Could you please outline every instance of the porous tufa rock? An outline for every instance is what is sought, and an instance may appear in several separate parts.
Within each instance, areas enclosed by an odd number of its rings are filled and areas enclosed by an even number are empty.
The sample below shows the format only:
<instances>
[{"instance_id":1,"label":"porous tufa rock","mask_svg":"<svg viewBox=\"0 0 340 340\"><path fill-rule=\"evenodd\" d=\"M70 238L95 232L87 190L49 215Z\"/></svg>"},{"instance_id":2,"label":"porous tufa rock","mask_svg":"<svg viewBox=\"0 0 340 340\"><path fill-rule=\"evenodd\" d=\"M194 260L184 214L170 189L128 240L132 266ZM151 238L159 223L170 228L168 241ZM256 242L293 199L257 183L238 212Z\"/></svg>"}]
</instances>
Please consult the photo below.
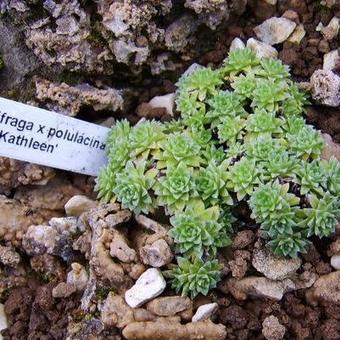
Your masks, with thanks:
<instances>
[{"instance_id":1,"label":"porous tufa rock","mask_svg":"<svg viewBox=\"0 0 340 340\"><path fill-rule=\"evenodd\" d=\"M85 267L78 263L75 262L71 264L71 266L72 270L67 274L67 279L66 283L72 285L76 288L77 291L81 292L85 290L89 277Z\"/></svg>"},{"instance_id":2,"label":"porous tufa rock","mask_svg":"<svg viewBox=\"0 0 340 340\"><path fill-rule=\"evenodd\" d=\"M115 295L114 293L110 292L104 302L100 308L101 316L102 321L106 327L112 327L123 328L130 323L135 321L133 309L128 306L124 300L120 295Z\"/></svg>"},{"instance_id":3,"label":"porous tufa rock","mask_svg":"<svg viewBox=\"0 0 340 340\"><path fill-rule=\"evenodd\" d=\"M237 37L233 39L230 45L229 51L232 51L236 49L241 49L245 48L245 44L244 43L240 38Z\"/></svg>"},{"instance_id":4,"label":"porous tufa rock","mask_svg":"<svg viewBox=\"0 0 340 340\"><path fill-rule=\"evenodd\" d=\"M340 19L336 17L333 17L330 21L327 26L324 26L321 21L316 28L316 31L320 31L326 40L331 40L337 37L338 33L339 33Z\"/></svg>"},{"instance_id":5,"label":"porous tufa rock","mask_svg":"<svg viewBox=\"0 0 340 340\"><path fill-rule=\"evenodd\" d=\"M142 306L143 304L160 295L164 290L166 286L166 283L159 269L154 268L150 268L144 272L130 289L126 291L125 296L125 300L130 307L134 308Z\"/></svg>"},{"instance_id":6,"label":"porous tufa rock","mask_svg":"<svg viewBox=\"0 0 340 340\"><path fill-rule=\"evenodd\" d=\"M192 322L196 322L206 320L210 318L218 309L218 304L216 303L208 303L210 304L206 304L199 306L196 312L192 318Z\"/></svg>"},{"instance_id":7,"label":"porous tufa rock","mask_svg":"<svg viewBox=\"0 0 340 340\"><path fill-rule=\"evenodd\" d=\"M168 114L173 116L174 115L175 97L175 93L171 93L161 96L156 96L150 100L148 104L153 108L165 108L167 113Z\"/></svg>"},{"instance_id":8,"label":"porous tufa rock","mask_svg":"<svg viewBox=\"0 0 340 340\"><path fill-rule=\"evenodd\" d=\"M256 26L254 29L255 34L261 41L266 43L272 45L278 44L284 42L293 32L296 26L296 23L288 19L281 17L282 18L277 17L273 17L266 20L260 25Z\"/></svg>"},{"instance_id":9,"label":"porous tufa rock","mask_svg":"<svg viewBox=\"0 0 340 340\"><path fill-rule=\"evenodd\" d=\"M330 71L340 66L340 57L339 52L338 50L334 50L324 54L323 59L323 70Z\"/></svg>"},{"instance_id":10,"label":"porous tufa rock","mask_svg":"<svg viewBox=\"0 0 340 340\"><path fill-rule=\"evenodd\" d=\"M116 258L120 261L126 263L137 262L137 254L135 250L128 245L128 242L124 235L119 231L117 230L113 230L113 238L110 245L110 255L115 258Z\"/></svg>"},{"instance_id":11,"label":"porous tufa rock","mask_svg":"<svg viewBox=\"0 0 340 340\"><path fill-rule=\"evenodd\" d=\"M263 322L262 325L262 333L266 340L278 340L283 339L286 331L286 328L279 322L278 318L272 315L266 317Z\"/></svg>"},{"instance_id":12,"label":"porous tufa rock","mask_svg":"<svg viewBox=\"0 0 340 340\"><path fill-rule=\"evenodd\" d=\"M256 54L258 58L276 58L278 57L278 53L276 49L270 45L253 38L251 38L247 40L247 48L250 48Z\"/></svg>"},{"instance_id":13,"label":"porous tufa rock","mask_svg":"<svg viewBox=\"0 0 340 340\"><path fill-rule=\"evenodd\" d=\"M316 70L311 77L310 81L312 89L311 91L313 99L319 103L322 104L333 107L336 107L340 105L340 77L332 71L320 70Z\"/></svg>"},{"instance_id":14,"label":"porous tufa rock","mask_svg":"<svg viewBox=\"0 0 340 340\"><path fill-rule=\"evenodd\" d=\"M337 255L333 255L330 260L330 263L333 268L337 270L340 270L340 254L335 254Z\"/></svg>"},{"instance_id":15,"label":"porous tufa rock","mask_svg":"<svg viewBox=\"0 0 340 340\"><path fill-rule=\"evenodd\" d=\"M274 281L264 277L247 277L239 280L232 278L225 283L228 290L237 300L246 300L248 296L261 297L268 298L273 300L280 301L285 293L296 289L296 286L293 281L289 279L285 279L281 281Z\"/></svg>"},{"instance_id":16,"label":"porous tufa rock","mask_svg":"<svg viewBox=\"0 0 340 340\"><path fill-rule=\"evenodd\" d=\"M95 208L98 204L96 202L83 195L76 195L69 199L68 201L65 205L65 211L68 216L74 216L78 217L79 216L84 212L91 209L91 208Z\"/></svg>"},{"instance_id":17,"label":"porous tufa rock","mask_svg":"<svg viewBox=\"0 0 340 340\"><path fill-rule=\"evenodd\" d=\"M68 297L76 292L77 290L75 286L71 284L64 282L62 282L57 285L57 286L53 288L52 292L52 296L55 298L64 298Z\"/></svg>"},{"instance_id":18,"label":"porous tufa rock","mask_svg":"<svg viewBox=\"0 0 340 340\"><path fill-rule=\"evenodd\" d=\"M0 245L0 262L5 265L8 266L15 268L19 263L21 259L19 254L11 247L4 246Z\"/></svg>"},{"instance_id":19,"label":"porous tufa rock","mask_svg":"<svg viewBox=\"0 0 340 340\"><path fill-rule=\"evenodd\" d=\"M324 133L320 135L323 139L325 143L324 147L321 154L321 158L326 160L330 160L333 156L334 157L339 161L340 161L340 146L339 144L334 142L332 138L329 134Z\"/></svg>"},{"instance_id":20,"label":"porous tufa rock","mask_svg":"<svg viewBox=\"0 0 340 340\"><path fill-rule=\"evenodd\" d=\"M254 249L253 254L252 264L256 270L260 272L265 276L270 279L275 280L281 280L293 276L300 267L302 262L300 258L290 258L280 257L274 256L270 250L264 249Z\"/></svg>"},{"instance_id":21,"label":"porous tufa rock","mask_svg":"<svg viewBox=\"0 0 340 340\"><path fill-rule=\"evenodd\" d=\"M168 243L163 239L159 239L151 244L147 244L140 249L140 256L143 263L150 266L158 268L170 263L174 256Z\"/></svg>"},{"instance_id":22,"label":"porous tufa rock","mask_svg":"<svg viewBox=\"0 0 340 340\"><path fill-rule=\"evenodd\" d=\"M169 296L157 298L149 302L146 307L148 311L156 315L161 316L173 316L179 313L192 307L192 302L188 297L180 296Z\"/></svg>"}]
</instances>

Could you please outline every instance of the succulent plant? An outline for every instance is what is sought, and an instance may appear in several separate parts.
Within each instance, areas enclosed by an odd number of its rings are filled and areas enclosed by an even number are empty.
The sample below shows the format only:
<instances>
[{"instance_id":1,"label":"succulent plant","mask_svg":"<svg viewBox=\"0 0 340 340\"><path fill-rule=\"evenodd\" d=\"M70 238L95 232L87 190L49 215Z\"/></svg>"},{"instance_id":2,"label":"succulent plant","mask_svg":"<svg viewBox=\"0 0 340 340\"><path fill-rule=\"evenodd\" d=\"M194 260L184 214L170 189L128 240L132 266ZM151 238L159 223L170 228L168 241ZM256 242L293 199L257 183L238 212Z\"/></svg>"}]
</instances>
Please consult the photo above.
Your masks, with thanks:
<instances>
[{"instance_id":1,"label":"succulent plant","mask_svg":"<svg viewBox=\"0 0 340 340\"><path fill-rule=\"evenodd\" d=\"M328 161L322 161L321 165L325 174L326 178L326 187L327 189L333 196L340 197L340 162L336 159L333 157Z\"/></svg>"},{"instance_id":2,"label":"succulent plant","mask_svg":"<svg viewBox=\"0 0 340 340\"><path fill-rule=\"evenodd\" d=\"M289 87L288 96L285 100L283 104L282 110L284 115L288 116L291 115L299 115L304 112L305 112L305 106L310 103L309 102L307 98L306 94L299 90L299 89L295 84L291 84Z\"/></svg>"},{"instance_id":3,"label":"succulent plant","mask_svg":"<svg viewBox=\"0 0 340 340\"><path fill-rule=\"evenodd\" d=\"M288 194L289 184L281 185L276 181L260 185L251 196L249 200L249 205L252 212L251 216L257 223L261 223L261 227L268 233L270 237L276 237L277 234L293 233L293 227L296 223L296 207L301 200L293 194L289 193Z\"/></svg>"},{"instance_id":4,"label":"succulent plant","mask_svg":"<svg viewBox=\"0 0 340 340\"><path fill-rule=\"evenodd\" d=\"M289 68L286 64L285 66L280 60L277 59L265 58L260 61L261 68L255 73L266 78L281 81L279 80L284 80L289 77Z\"/></svg>"},{"instance_id":5,"label":"succulent plant","mask_svg":"<svg viewBox=\"0 0 340 340\"><path fill-rule=\"evenodd\" d=\"M325 237L329 236L333 231L334 233L335 228L338 223L337 219L340 215L339 197L334 197L328 191L322 198L312 195L309 200L311 208L307 208L303 209L304 214L306 215L306 219L301 223L308 231L307 237L314 235L321 237Z\"/></svg>"},{"instance_id":6,"label":"succulent plant","mask_svg":"<svg viewBox=\"0 0 340 340\"><path fill-rule=\"evenodd\" d=\"M168 135L167 139L162 142L160 146L160 150L155 155L155 159L158 160L158 168L162 169L168 167L175 167L181 163L185 165L194 167L198 167L202 161L200 155L200 147L192 138L188 133L173 133Z\"/></svg>"},{"instance_id":7,"label":"succulent plant","mask_svg":"<svg viewBox=\"0 0 340 340\"><path fill-rule=\"evenodd\" d=\"M164 206L169 214L177 213L182 211L192 198L197 196L193 179L192 169L188 168L182 163L177 165L176 167L169 167L166 171L165 176L160 177L159 181L155 189L155 193L158 197L158 205Z\"/></svg>"},{"instance_id":8,"label":"succulent plant","mask_svg":"<svg viewBox=\"0 0 340 340\"><path fill-rule=\"evenodd\" d=\"M246 126L246 130L247 130L249 134L248 139L251 138L263 135L275 135L279 134L283 131L280 127L282 124L282 119L276 118L274 113L270 113L262 109L259 110L255 110L255 114L250 114L247 120Z\"/></svg>"},{"instance_id":9,"label":"succulent plant","mask_svg":"<svg viewBox=\"0 0 340 340\"><path fill-rule=\"evenodd\" d=\"M306 122L305 119L300 116L292 115L284 118L282 126L282 128L286 134L290 134L294 135L298 133L300 130L306 126Z\"/></svg>"},{"instance_id":10,"label":"succulent plant","mask_svg":"<svg viewBox=\"0 0 340 340\"><path fill-rule=\"evenodd\" d=\"M310 242L306 238L306 237L299 232L293 233L286 233L277 235L274 239L267 243L272 249L274 254L281 257L282 256L297 257L299 253L307 253L307 247Z\"/></svg>"},{"instance_id":11,"label":"succulent plant","mask_svg":"<svg viewBox=\"0 0 340 340\"><path fill-rule=\"evenodd\" d=\"M252 99L253 97L253 93L255 89L256 85L256 80L253 74L247 74L246 76L242 75L234 79L235 80L231 83L231 87L234 89L234 93L238 95L240 97L244 99Z\"/></svg>"},{"instance_id":12,"label":"succulent plant","mask_svg":"<svg viewBox=\"0 0 340 340\"><path fill-rule=\"evenodd\" d=\"M254 52L247 48L242 49L236 49L230 52L228 56L224 62L223 71L227 74L232 77L242 72L247 72L251 70L255 66L259 64L259 60Z\"/></svg>"},{"instance_id":13,"label":"succulent plant","mask_svg":"<svg viewBox=\"0 0 340 340\"><path fill-rule=\"evenodd\" d=\"M170 232L174 239L176 246L176 252L181 253L187 257L194 258L202 258L203 255L210 257L215 256L218 248L228 246L231 242L231 241L227 234L229 230L222 224L218 222L219 214L219 208L216 206L205 209L203 201L199 201L188 207L186 211L175 216L170 219L171 224L173 227Z\"/></svg>"},{"instance_id":14,"label":"succulent plant","mask_svg":"<svg viewBox=\"0 0 340 340\"><path fill-rule=\"evenodd\" d=\"M221 162L226 159L226 155L223 149L223 147L216 147L216 145L212 143L209 143L206 147L202 149L202 158L203 158L202 162L205 166L206 165L211 161L215 161L216 165L217 164L223 163Z\"/></svg>"},{"instance_id":15,"label":"succulent plant","mask_svg":"<svg viewBox=\"0 0 340 340\"><path fill-rule=\"evenodd\" d=\"M243 129L245 125L245 120L240 118L239 116L235 117L225 117L222 121L217 127L218 131L218 136L220 143L234 144L236 141L242 139L242 137L244 133Z\"/></svg>"},{"instance_id":16,"label":"succulent plant","mask_svg":"<svg viewBox=\"0 0 340 340\"><path fill-rule=\"evenodd\" d=\"M264 164L265 172L269 179L274 179L278 177L286 178L289 177L293 177L294 174L298 165L298 161L296 157L289 154L289 152L285 150L280 148L281 149L272 150L268 155L268 157Z\"/></svg>"},{"instance_id":17,"label":"succulent plant","mask_svg":"<svg viewBox=\"0 0 340 340\"><path fill-rule=\"evenodd\" d=\"M248 143L245 146L246 150L246 154L248 157L257 161L263 161L268 160L270 154L273 152L275 153L282 149L282 148L278 143L276 139L274 139L270 136L266 135L261 135L263 136L257 137L258 138L252 140Z\"/></svg>"},{"instance_id":18,"label":"succulent plant","mask_svg":"<svg viewBox=\"0 0 340 340\"><path fill-rule=\"evenodd\" d=\"M95 190L98 194L97 195L101 202L108 203L113 197L114 196L113 189L115 187L116 183L115 176L116 178L116 172L111 169L110 165L107 165L101 169L99 174L96 180Z\"/></svg>"},{"instance_id":19,"label":"succulent plant","mask_svg":"<svg viewBox=\"0 0 340 340\"><path fill-rule=\"evenodd\" d=\"M192 95L184 90L183 91L179 91L179 93L176 99L176 104L177 110L181 112L182 117L188 117L193 116L197 114L205 114L205 104L199 101L196 97L197 96Z\"/></svg>"},{"instance_id":20,"label":"succulent plant","mask_svg":"<svg viewBox=\"0 0 340 340\"><path fill-rule=\"evenodd\" d=\"M226 159L231 160L233 160L241 157L245 151L245 145L237 142L228 146L228 147L225 151Z\"/></svg>"},{"instance_id":21,"label":"succulent plant","mask_svg":"<svg viewBox=\"0 0 340 340\"><path fill-rule=\"evenodd\" d=\"M129 161L122 172L117 173L116 178L116 184L113 188L113 192L114 192L118 201L121 202L123 208L126 208L131 210L138 214L142 212L146 214L153 210L155 203L152 198L150 192L156 181L157 171L154 169L146 170L146 162L138 162L136 163Z\"/></svg>"},{"instance_id":22,"label":"succulent plant","mask_svg":"<svg viewBox=\"0 0 340 340\"><path fill-rule=\"evenodd\" d=\"M147 158L149 155L149 153L159 149L160 143L165 137L163 131L163 127L161 123L154 121L141 120L132 128L129 137L129 141L133 156L138 157Z\"/></svg>"},{"instance_id":23,"label":"succulent plant","mask_svg":"<svg viewBox=\"0 0 340 340\"><path fill-rule=\"evenodd\" d=\"M124 120L118 121L112 126L106 142L106 148L107 152L110 152L113 146L114 145L121 142L122 140L125 141L127 140L130 133L130 129L131 129L129 122L125 119Z\"/></svg>"},{"instance_id":24,"label":"succulent plant","mask_svg":"<svg viewBox=\"0 0 340 340\"><path fill-rule=\"evenodd\" d=\"M248 195L252 194L255 185L259 185L260 181L261 170L259 166L257 166L255 160L250 160L244 157L229 168L229 178L228 185L237 195L238 200L242 200L248 193Z\"/></svg>"},{"instance_id":25,"label":"succulent plant","mask_svg":"<svg viewBox=\"0 0 340 340\"><path fill-rule=\"evenodd\" d=\"M195 181L196 189L201 199L209 205L213 205L217 204L220 200L225 203L232 204L233 202L230 196L226 186L228 178L227 171L228 166L228 162L224 161L222 164L218 165L213 161L211 161L206 168L199 170L195 176Z\"/></svg>"},{"instance_id":26,"label":"succulent plant","mask_svg":"<svg viewBox=\"0 0 340 340\"><path fill-rule=\"evenodd\" d=\"M215 95L218 87L223 83L222 75L221 72L213 70L210 68L202 68L197 69L193 72L188 75L182 76L176 85L179 87L180 92L184 91L194 98L196 98L200 101L204 101L209 95Z\"/></svg>"},{"instance_id":27,"label":"succulent plant","mask_svg":"<svg viewBox=\"0 0 340 340\"><path fill-rule=\"evenodd\" d=\"M190 295L193 300L198 294L207 295L210 290L216 287L217 283L221 277L221 267L217 260L205 261L198 259L191 261L186 258L179 257L177 259L178 265L169 270L164 272L164 275L171 280L171 286L177 293L181 293L183 295Z\"/></svg>"}]
</instances>

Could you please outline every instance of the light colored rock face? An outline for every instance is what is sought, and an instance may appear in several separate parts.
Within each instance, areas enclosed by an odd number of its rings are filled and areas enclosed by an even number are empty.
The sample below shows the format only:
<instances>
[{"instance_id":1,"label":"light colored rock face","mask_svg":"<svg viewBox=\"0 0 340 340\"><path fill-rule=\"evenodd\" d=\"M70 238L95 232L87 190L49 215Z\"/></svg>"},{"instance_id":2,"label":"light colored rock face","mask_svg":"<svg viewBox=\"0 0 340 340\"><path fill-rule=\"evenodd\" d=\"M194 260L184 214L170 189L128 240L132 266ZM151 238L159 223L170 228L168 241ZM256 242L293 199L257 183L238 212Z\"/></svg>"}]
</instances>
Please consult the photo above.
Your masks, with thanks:
<instances>
[{"instance_id":1,"label":"light colored rock face","mask_svg":"<svg viewBox=\"0 0 340 340\"><path fill-rule=\"evenodd\" d=\"M158 296L163 292L166 286L166 283L159 269L151 268L143 273L138 279L133 287L126 291L125 296L125 300L128 305L133 308L139 307L145 303Z\"/></svg>"},{"instance_id":2,"label":"light colored rock face","mask_svg":"<svg viewBox=\"0 0 340 340\"><path fill-rule=\"evenodd\" d=\"M75 286L78 292L79 291L83 291L86 287L88 280L88 274L85 268L85 267L80 264L75 262L71 264L71 265L72 270L67 274L67 283Z\"/></svg>"},{"instance_id":3,"label":"light colored rock face","mask_svg":"<svg viewBox=\"0 0 340 340\"><path fill-rule=\"evenodd\" d=\"M150 266L158 268L170 263L173 258L173 254L168 244L164 239L160 239L149 245L146 245L140 249L140 256L143 263Z\"/></svg>"},{"instance_id":4,"label":"light colored rock face","mask_svg":"<svg viewBox=\"0 0 340 340\"><path fill-rule=\"evenodd\" d=\"M329 106L336 107L340 105L340 77L332 71L320 70L316 70L311 77L310 81L312 90L312 96L314 100L321 104Z\"/></svg>"},{"instance_id":5,"label":"light colored rock face","mask_svg":"<svg viewBox=\"0 0 340 340\"><path fill-rule=\"evenodd\" d=\"M237 38L234 38L230 45L229 51L232 51L236 49L241 49L245 48L245 44L244 43L241 39L236 37Z\"/></svg>"},{"instance_id":6,"label":"light colored rock face","mask_svg":"<svg viewBox=\"0 0 340 340\"><path fill-rule=\"evenodd\" d=\"M192 307L192 302L188 297L176 296L170 296L168 297L162 297L155 299L148 303L146 307L148 311L156 315L161 316L173 316L180 312L188 309Z\"/></svg>"},{"instance_id":7,"label":"light colored rock face","mask_svg":"<svg viewBox=\"0 0 340 340\"><path fill-rule=\"evenodd\" d=\"M7 328L8 327L6 315L4 309L4 305L2 304L0 304L0 331ZM0 340L2 340L3 339L1 333L0 336Z\"/></svg>"},{"instance_id":8,"label":"light colored rock face","mask_svg":"<svg viewBox=\"0 0 340 340\"><path fill-rule=\"evenodd\" d=\"M83 195L74 195L65 205L65 211L68 216L79 216L84 212L88 210L97 206L97 203Z\"/></svg>"},{"instance_id":9,"label":"light colored rock face","mask_svg":"<svg viewBox=\"0 0 340 340\"><path fill-rule=\"evenodd\" d=\"M334 142L333 141L331 136L327 134L321 134L322 137L325 143L325 145L322 151L321 156L322 159L328 160L334 157L340 161L340 145Z\"/></svg>"},{"instance_id":10,"label":"light colored rock face","mask_svg":"<svg viewBox=\"0 0 340 340\"><path fill-rule=\"evenodd\" d=\"M292 258L278 257L274 256L270 250L264 249L255 249L253 253L252 265L260 272L270 279L275 280L280 280L292 276L301 265L301 258Z\"/></svg>"},{"instance_id":11,"label":"light colored rock face","mask_svg":"<svg viewBox=\"0 0 340 340\"><path fill-rule=\"evenodd\" d=\"M316 31L320 31L326 40L331 40L335 38L338 35L339 31L339 25L340 19L336 17L333 17L326 27L324 26L321 21L316 28Z\"/></svg>"},{"instance_id":12,"label":"light colored rock face","mask_svg":"<svg viewBox=\"0 0 340 340\"><path fill-rule=\"evenodd\" d=\"M331 258L330 262L332 267L337 270L340 270L340 254L336 254L338 255L333 255Z\"/></svg>"},{"instance_id":13,"label":"light colored rock face","mask_svg":"<svg viewBox=\"0 0 340 340\"><path fill-rule=\"evenodd\" d=\"M267 317L263 320L262 327L262 333L266 340L278 340L283 339L286 329L283 325L281 325L277 317L271 315Z\"/></svg>"},{"instance_id":14,"label":"light colored rock face","mask_svg":"<svg viewBox=\"0 0 340 340\"><path fill-rule=\"evenodd\" d=\"M260 58L277 58L278 54L277 50L275 48L268 44L260 41L253 38L249 38L247 42L247 48L249 48L256 53L257 57Z\"/></svg>"},{"instance_id":15,"label":"light colored rock face","mask_svg":"<svg viewBox=\"0 0 340 340\"><path fill-rule=\"evenodd\" d=\"M331 71L336 68L337 65L340 64L340 58L338 50L334 50L327 53L325 54L323 58L323 70L330 71Z\"/></svg>"},{"instance_id":16,"label":"light colored rock face","mask_svg":"<svg viewBox=\"0 0 340 340\"><path fill-rule=\"evenodd\" d=\"M51 254L56 245L57 239L57 231L53 228L49 226L43 225L31 225L28 229L23 239L23 246L28 254L42 254L46 252Z\"/></svg>"},{"instance_id":17,"label":"light colored rock face","mask_svg":"<svg viewBox=\"0 0 340 340\"><path fill-rule=\"evenodd\" d=\"M289 279L285 279L281 281L275 281L268 279L264 277L246 277L246 278L239 280L233 278L228 280L227 286L231 294L238 300L245 300L249 296L259 297L263 297L275 300L280 301L285 293L296 289L296 286L293 281Z\"/></svg>"},{"instance_id":18,"label":"light colored rock face","mask_svg":"<svg viewBox=\"0 0 340 340\"><path fill-rule=\"evenodd\" d=\"M175 97L175 93L171 93L161 96L156 96L149 101L149 105L153 108L165 108L168 115L174 115Z\"/></svg>"},{"instance_id":19,"label":"light colored rock face","mask_svg":"<svg viewBox=\"0 0 340 340\"><path fill-rule=\"evenodd\" d=\"M306 32L304 28L303 24L299 24L295 29L294 31L288 39L288 41L293 43L300 44L301 40L303 39L306 34Z\"/></svg>"},{"instance_id":20,"label":"light colored rock face","mask_svg":"<svg viewBox=\"0 0 340 340\"><path fill-rule=\"evenodd\" d=\"M192 322L196 322L206 320L210 318L218 309L218 304L216 303L209 303L211 304L206 304L199 307L196 312L192 319Z\"/></svg>"},{"instance_id":21,"label":"light colored rock face","mask_svg":"<svg viewBox=\"0 0 340 340\"><path fill-rule=\"evenodd\" d=\"M284 42L292 33L296 27L296 23L288 19L284 18L273 17L266 20L260 25L255 27L254 31L257 37L262 41L270 45L278 44Z\"/></svg>"},{"instance_id":22,"label":"light colored rock face","mask_svg":"<svg viewBox=\"0 0 340 340\"><path fill-rule=\"evenodd\" d=\"M264 2L271 5L276 5L277 4L277 0L261 0Z\"/></svg>"}]
</instances>

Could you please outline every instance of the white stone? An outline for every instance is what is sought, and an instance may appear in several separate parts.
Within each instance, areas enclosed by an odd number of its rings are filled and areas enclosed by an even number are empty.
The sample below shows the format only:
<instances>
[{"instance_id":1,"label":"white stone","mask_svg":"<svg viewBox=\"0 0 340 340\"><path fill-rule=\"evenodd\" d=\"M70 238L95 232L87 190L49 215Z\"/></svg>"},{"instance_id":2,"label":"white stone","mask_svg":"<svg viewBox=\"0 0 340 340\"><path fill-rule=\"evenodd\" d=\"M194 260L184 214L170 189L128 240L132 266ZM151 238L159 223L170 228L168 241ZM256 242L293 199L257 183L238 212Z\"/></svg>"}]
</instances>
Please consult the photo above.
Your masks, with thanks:
<instances>
[{"instance_id":1,"label":"white stone","mask_svg":"<svg viewBox=\"0 0 340 340\"><path fill-rule=\"evenodd\" d=\"M275 17L265 20L261 25L254 27L254 31L257 37L262 41L271 45L279 44L285 41L292 33L296 27L296 23L288 19L281 17L282 18Z\"/></svg>"},{"instance_id":2,"label":"white stone","mask_svg":"<svg viewBox=\"0 0 340 340\"><path fill-rule=\"evenodd\" d=\"M319 103L327 106L336 107L340 105L340 77L332 71L320 70L316 70L311 77L310 81L311 85L312 98Z\"/></svg>"},{"instance_id":3,"label":"white stone","mask_svg":"<svg viewBox=\"0 0 340 340\"><path fill-rule=\"evenodd\" d=\"M8 327L6 315L4 309L4 305L2 304L0 304L0 332ZM1 334L0 335L0 340L4 339L3 338Z\"/></svg>"},{"instance_id":4,"label":"white stone","mask_svg":"<svg viewBox=\"0 0 340 340\"><path fill-rule=\"evenodd\" d=\"M175 95L175 93L171 93L161 96L156 96L149 101L149 105L153 108L165 108L167 113L170 115L174 115Z\"/></svg>"},{"instance_id":5,"label":"white stone","mask_svg":"<svg viewBox=\"0 0 340 340\"><path fill-rule=\"evenodd\" d=\"M331 40L335 38L338 35L339 31L339 25L340 19L336 17L333 17L327 26L324 26L321 21L316 28L316 31L320 31L326 40Z\"/></svg>"},{"instance_id":6,"label":"white stone","mask_svg":"<svg viewBox=\"0 0 340 340\"><path fill-rule=\"evenodd\" d=\"M294 31L288 39L288 41L293 43L300 44L301 41L306 34L306 32L304 28L303 24L299 24L295 29Z\"/></svg>"},{"instance_id":7,"label":"white stone","mask_svg":"<svg viewBox=\"0 0 340 340\"><path fill-rule=\"evenodd\" d=\"M194 63L190 65L184 72L181 77L185 77L189 75L193 72L197 70L198 69L203 68L205 67L197 63Z\"/></svg>"},{"instance_id":8,"label":"white stone","mask_svg":"<svg viewBox=\"0 0 340 340\"><path fill-rule=\"evenodd\" d=\"M236 49L241 49L245 48L245 44L244 43L240 38L236 37L237 38L234 38L230 45L229 51L232 51Z\"/></svg>"},{"instance_id":9,"label":"white stone","mask_svg":"<svg viewBox=\"0 0 340 340\"><path fill-rule=\"evenodd\" d=\"M218 309L218 304L216 303L211 303L209 304L205 304L200 306L197 310L195 314L192 318L192 322L196 322L206 320L210 318Z\"/></svg>"},{"instance_id":10,"label":"white stone","mask_svg":"<svg viewBox=\"0 0 340 340\"><path fill-rule=\"evenodd\" d=\"M323 58L323 70L330 71L332 71L336 66L336 65L340 63L340 58L338 50L334 50L325 54Z\"/></svg>"},{"instance_id":11,"label":"white stone","mask_svg":"<svg viewBox=\"0 0 340 340\"><path fill-rule=\"evenodd\" d=\"M27 230L23 240L23 244L26 251L38 254L42 251L49 253L53 253L56 244L57 238L57 231L53 227L45 225L31 225Z\"/></svg>"},{"instance_id":12,"label":"white stone","mask_svg":"<svg viewBox=\"0 0 340 340\"><path fill-rule=\"evenodd\" d=\"M340 270L340 254L336 254L338 255L333 255L331 258L330 263L333 268L337 270Z\"/></svg>"},{"instance_id":13,"label":"white stone","mask_svg":"<svg viewBox=\"0 0 340 340\"><path fill-rule=\"evenodd\" d=\"M88 210L97 206L96 202L83 195L75 195L64 205L65 211L68 216L79 216L84 212Z\"/></svg>"},{"instance_id":14,"label":"white stone","mask_svg":"<svg viewBox=\"0 0 340 340\"><path fill-rule=\"evenodd\" d=\"M289 277L295 274L296 271L300 268L301 264L301 258L294 258L278 257L273 254L270 250L264 249L254 249L252 263L255 269L263 274L268 278L274 280L281 280Z\"/></svg>"},{"instance_id":15,"label":"white stone","mask_svg":"<svg viewBox=\"0 0 340 340\"><path fill-rule=\"evenodd\" d=\"M88 274L85 268L85 267L78 263L75 262L71 264L72 269L67 275L67 283L76 287L77 291L83 291L86 287L88 280Z\"/></svg>"},{"instance_id":16,"label":"white stone","mask_svg":"<svg viewBox=\"0 0 340 340\"><path fill-rule=\"evenodd\" d=\"M276 5L277 4L277 0L261 0L267 3L268 4L272 5Z\"/></svg>"},{"instance_id":17,"label":"white stone","mask_svg":"<svg viewBox=\"0 0 340 340\"><path fill-rule=\"evenodd\" d=\"M128 305L133 308L139 307L145 303L158 296L163 292L166 286L166 282L163 277L159 269L154 268L150 268L141 275L135 283L133 287L126 291L125 296L125 300Z\"/></svg>"},{"instance_id":18,"label":"white stone","mask_svg":"<svg viewBox=\"0 0 340 340\"><path fill-rule=\"evenodd\" d=\"M256 53L256 54L258 58L277 58L278 54L277 50L275 48L268 44L262 42L253 38L249 38L247 42L247 48L249 48Z\"/></svg>"}]
</instances>

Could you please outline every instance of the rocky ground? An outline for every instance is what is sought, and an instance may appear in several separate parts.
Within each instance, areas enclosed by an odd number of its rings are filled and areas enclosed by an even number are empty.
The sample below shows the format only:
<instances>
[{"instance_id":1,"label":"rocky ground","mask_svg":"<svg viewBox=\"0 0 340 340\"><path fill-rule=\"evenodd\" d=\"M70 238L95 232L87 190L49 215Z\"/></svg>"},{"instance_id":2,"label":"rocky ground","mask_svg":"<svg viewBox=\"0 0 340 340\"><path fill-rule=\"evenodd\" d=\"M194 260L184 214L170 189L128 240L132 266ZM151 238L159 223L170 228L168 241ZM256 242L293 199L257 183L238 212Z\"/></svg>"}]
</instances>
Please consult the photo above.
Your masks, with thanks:
<instances>
[{"instance_id":1,"label":"rocky ground","mask_svg":"<svg viewBox=\"0 0 340 340\"><path fill-rule=\"evenodd\" d=\"M266 339L340 339L340 225L332 239L315 239L307 254L298 259L277 259L266 249L254 225L245 218L245 224L237 226L232 245L219 255L223 268L224 280L207 297L199 296L193 300L178 296L166 286L160 270L173 261L173 246L166 221L161 224L145 216L136 216L114 204L102 205L95 201L94 179L0 157L0 328L4 339ZM0 73L0 95L53 110L63 114L110 126L115 118L127 117L133 122L144 116L165 120L174 112L173 101L174 84L181 73L193 63L216 66L222 62L230 48L248 46L260 56L276 56L290 66L294 79L311 91L313 101L307 112L307 121L320 128L327 143L322 157L336 156L340 161L340 127L339 108L340 96L339 27L340 3L336 0L256 0L116 1L65 1L5 0L0 2L0 53L3 63Z\"/></svg>"}]
</instances>

